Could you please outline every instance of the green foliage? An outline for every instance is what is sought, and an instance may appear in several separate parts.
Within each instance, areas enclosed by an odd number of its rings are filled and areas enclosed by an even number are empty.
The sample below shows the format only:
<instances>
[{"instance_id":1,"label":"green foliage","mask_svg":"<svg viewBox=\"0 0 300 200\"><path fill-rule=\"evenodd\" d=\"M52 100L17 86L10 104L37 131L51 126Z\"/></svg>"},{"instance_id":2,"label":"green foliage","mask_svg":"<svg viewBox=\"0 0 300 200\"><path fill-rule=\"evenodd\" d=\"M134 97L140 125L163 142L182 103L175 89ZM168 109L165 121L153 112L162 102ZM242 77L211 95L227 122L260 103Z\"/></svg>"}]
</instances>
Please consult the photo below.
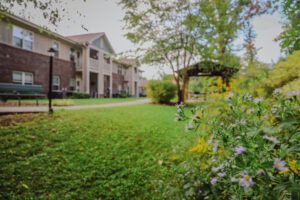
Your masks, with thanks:
<instances>
[{"instance_id":1,"label":"green foliage","mask_svg":"<svg viewBox=\"0 0 300 200\"><path fill-rule=\"evenodd\" d=\"M71 94L73 95L69 98L78 99L85 99L90 98L90 95L86 93L75 92Z\"/></svg>"},{"instance_id":2,"label":"green foliage","mask_svg":"<svg viewBox=\"0 0 300 200\"><path fill-rule=\"evenodd\" d=\"M190 78L189 85L189 91L193 93L201 93L201 89L202 91L203 86L200 80L202 78L197 77L199 78L195 77L191 77L193 78Z\"/></svg>"},{"instance_id":3,"label":"green foliage","mask_svg":"<svg viewBox=\"0 0 300 200\"><path fill-rule=\"evenodd\" d=\"M178 178L182 177L184 183L183 190L180 194L181 198L192 199L261 199L269 200L290 198L296 200L300 197L300 178L299 174L300 166L299 160L300 156L300 151L299 147L300 139L299 135L300 131L300 108L294 98L282 96L277 93L272 98L265 100L260 97L254 98L251 94L241 95L237 95L232 93L226 97L214 99L209 103L201 105L200 107L196 108L186 128L193 134L200 139L194 144L197 145L189 150L193 155L183 164L184 168L183 172L178 172Z\"/></svg>"},{"instance_id":4,"label":"green foliage","mask_svg":"<svg viewBox=\"0 0 300 200\"><path fill-rule=\"evenodd\" d=\"M281 49L286 51L287 53L291 53L297 50L300 50L300 1L298 0L282 0L284 1L275 0L275 2L280 2L281 9L283 14L287 19L283 27L284 31L275 39L280 41Z\"/></svg>"},{"instance_id":5,"label":"green foliage","mask_svg":"<svg viewBox=\"0 0 300 200\"><path fill-rule=\"evenodd\" d=\"M170 103L171 99L172 99L175 97L176 91L176 87L172 82L168 81L158 81L152 80L147 83L146 92L148 97L152 98L152 101L156 103Z\"/></svg>"},{"instance_id":6,"label":"green foliage","mask_svg":"<svg viewBox=\"0 0 300 200\"><path fill-rule=\"evenodd\" d=\"M270 72L267 79L266 80L265 85L269 93L273 92L274 89L278 88L282 88L284 92L293 91L299 91L300 89L300 50L296 51L285 59L285 60L281 61L276 65L274 70L270 71Z\"/></svg>"}]
</instances>

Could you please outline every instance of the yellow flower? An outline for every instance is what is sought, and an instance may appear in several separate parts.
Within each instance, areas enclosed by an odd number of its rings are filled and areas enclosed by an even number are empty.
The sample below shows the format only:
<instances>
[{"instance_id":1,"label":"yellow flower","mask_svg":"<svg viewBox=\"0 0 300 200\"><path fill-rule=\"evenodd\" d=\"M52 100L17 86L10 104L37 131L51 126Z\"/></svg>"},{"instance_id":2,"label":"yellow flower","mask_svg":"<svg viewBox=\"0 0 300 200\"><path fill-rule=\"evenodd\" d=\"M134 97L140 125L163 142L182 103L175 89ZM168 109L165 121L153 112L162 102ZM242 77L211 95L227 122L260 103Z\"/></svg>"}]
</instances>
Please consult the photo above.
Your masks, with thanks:
<instances>
[{"instance_id":1,"label":"yellow flower","mask_svg":"<svg viewBox=\"0 0 300 200\"><path fill-rule=\"evenodd\" d=\"M200 153L201 152L205 153L211 150L211 148L210 148L208 143L204 141L204 138L203 137L199 139L198 143L199 144L188 151L191 153L196 152Z\"/></svg>"},{"instance_id":2,"label":"yellow flower","mask_svg":"<svg viewBox=\"0 0 300 200\"><path fill-rule=\"evenodd\" d=\"M286 170L280 171L279 174L283 174L288 173L291 171L288 169Z\"/></svg>"},{"instance_id":3,"label":"yellow flower","mask_svg":"<svg viewBox=\"0 0 300 200\"><path fill-rule=\"evenodd\" d=\"M296 161L294 160L290 162L289 163L290 170L291 169L294 173L298 174L298 170L300 170L300 168L297 169L296 165Z\"/></svg>"}]
</instances>

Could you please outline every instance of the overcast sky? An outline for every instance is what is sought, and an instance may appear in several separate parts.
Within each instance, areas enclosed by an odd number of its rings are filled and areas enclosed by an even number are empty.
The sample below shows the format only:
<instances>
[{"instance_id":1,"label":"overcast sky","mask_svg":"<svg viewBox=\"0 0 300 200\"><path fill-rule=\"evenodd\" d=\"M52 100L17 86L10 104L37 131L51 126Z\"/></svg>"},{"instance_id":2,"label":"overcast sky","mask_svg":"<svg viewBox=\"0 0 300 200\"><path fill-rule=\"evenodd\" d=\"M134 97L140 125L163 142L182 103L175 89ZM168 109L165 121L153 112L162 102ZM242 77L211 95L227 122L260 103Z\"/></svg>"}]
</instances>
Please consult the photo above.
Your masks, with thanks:
<instances>
[{"instance_id":1,"label":"overcast sky","mask_svg":"<svg viewBox=\"0 0 300 200\"><path fill-rule=\"evenodd\" d=\"M133 44L124 37L125 31L122 30L123 24L122 20L124 13L119 5L116 4L117 0L87 0L85 4L82 0L76 0L68 5L69 15L70 19L65 18L58 26L56 32L64 36L78 34L98 32L105 32L114 49L118 53L124 51L129 50L134 48ZM257 34L256 43L255 41L256 47L261 49L258 53L258 60L267 63L276 62L280 56L280 48L278 42L274 42L274 38L282 31L280 21L280 15L276 13L270 17L269 15L258 17L253 20L254 30ZM142 66L142 70L144 70L144 76L150 79L157 76L158 72L158 68L150 66ZM36 17L31 20L32 22L41 25L48 25L43 18ZM244 38L240 37L235 43L238 44L242 42ZM81 26L83 24L89 31L84 30ZM85 15L85 17L79 15L77 11ZM32 9L28 9L27 11L32 13ZM166 72L170 72L168 69Z\"/></svg>"}]
</instances>

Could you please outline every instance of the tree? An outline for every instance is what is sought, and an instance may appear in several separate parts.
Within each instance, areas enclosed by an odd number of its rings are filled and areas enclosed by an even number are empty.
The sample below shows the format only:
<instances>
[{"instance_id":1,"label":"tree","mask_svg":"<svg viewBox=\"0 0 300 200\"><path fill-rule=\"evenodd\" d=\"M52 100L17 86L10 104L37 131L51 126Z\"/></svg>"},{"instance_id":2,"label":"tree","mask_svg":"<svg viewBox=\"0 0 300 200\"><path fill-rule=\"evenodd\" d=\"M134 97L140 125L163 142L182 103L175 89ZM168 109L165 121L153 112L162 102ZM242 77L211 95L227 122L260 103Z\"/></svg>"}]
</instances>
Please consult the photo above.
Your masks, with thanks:
<instances>
[{"instance_id":1,"label":"tree","mask_svg":"<svg viewBox=\"0 0 300 200\"><path fill-rule=\"evenodd\" d=\"M270 1L238 0L154 0L120 0L119 4L122 5L126 13L124 19L126 23L124 28L128 30L126 37L138 46L137 52L142 62L156 65L158 64L170 67L172 69L174 80L176 81L177 93L179 101L185 101L184 96L188 81L188 76L187 72L190 65L201 60L211 60L219 62L220 64L233 66L239 63L232 54L233 42L237 35L238 30L242 29L244 23L252 17L266 12L270 6Z\"/></svg>"},{"instance_id":2,"label":"tree","mask_svg":"<svg viewBox=\"0 0 300 200\"><path fill-rule=\"evenodd\" d=\"M284 92L293 91L299 91L300 89L300 50L296 51L295 51L284 60L279 62L275 67L275 69L271 71L270 72L266 81L265 80L265 85L269 93L273 92L274 89L281 88Z\"/></svg>"},{"instance_id":3,"label":"tree","mask_svg":"<svg viewBox=\"0 0 300 200\"><path fill-rule=\"evenodd\" d=\"M246 56L245 54L247 61L248 59L248 64L253 64L254 60L255 61L258 50L255 46L255 41L256 35L253 29L253 25L251 25L249 21L245 24L245 36L244 43L243 47L244 47L246 51Z\"/></svg>"},{"instance_id":4,"label":"tree","mask_svg":"<svg viewBox=\"0 0 300 200\"><path fill-rule=\"evenodd\" d=\"M300 49L300 0L285 0L281 2L281 8L283 15L287 18L283 27L284 31L274 40L280 41L281 49L287 53L290 54L295 51ZM275 2L279 2L279 0L275 0Z\"/></svg>"},{"instance_id":5,"label":"tree","mask_svg":"<svg viewBox=\"0 0 300 200\"><path fill-rule=\"evenodd\" d=\"M69 13L67 8L71 5L74 0L69 1L71 0L66 1L62 0L1 0L0 3L0 20L6 16L2 14L4 13L9 13L18 15L22 15L25 18L29 20L32 18L32 13L28 12L28 8L31 8L36 9L40 11L40 16L49 21L50 25L58 26L56 25L64 18L70 18L68 15ZM77 11L77 14L82 15L81 13ZM87 29L83 26L82 24L82 28ZM86 0L81 1L86 2ZM15 8L18 7L17 9Z\"/></svg>"}]
</instances>

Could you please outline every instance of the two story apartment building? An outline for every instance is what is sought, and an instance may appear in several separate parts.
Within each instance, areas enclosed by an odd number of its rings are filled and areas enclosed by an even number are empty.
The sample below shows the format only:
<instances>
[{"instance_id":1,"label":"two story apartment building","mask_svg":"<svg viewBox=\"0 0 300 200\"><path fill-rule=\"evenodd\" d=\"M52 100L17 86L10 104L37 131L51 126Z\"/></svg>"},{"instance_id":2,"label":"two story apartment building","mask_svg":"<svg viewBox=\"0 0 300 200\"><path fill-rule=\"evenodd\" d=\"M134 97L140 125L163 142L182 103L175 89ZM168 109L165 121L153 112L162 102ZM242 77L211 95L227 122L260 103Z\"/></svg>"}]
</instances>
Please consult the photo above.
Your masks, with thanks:
<instances>
[{"instance_id":1,"label":"two story apartment building","mask_svg":"<svg viewBox=\"0 0 300 200\"><path fill-rule=\"evenodd\" d=\"M138 69L135 62L127 63L113 62L109 55L116 54L110 43L105 33L97 33L77 35L65 37L52 32L45 31L39 26L16 16L10 15L6 15L5 20L0 22L0 83L28 84L43 85L44 94L48 92L49 58L48 49L52 47L56 50L53 68L53 89L56 91L74 91L87 93L94 97L111 97L115 93L126 92L132 96L139 96L139 90L134 88L143 87L136 76Z\"/></svg>"}]
</instances>

